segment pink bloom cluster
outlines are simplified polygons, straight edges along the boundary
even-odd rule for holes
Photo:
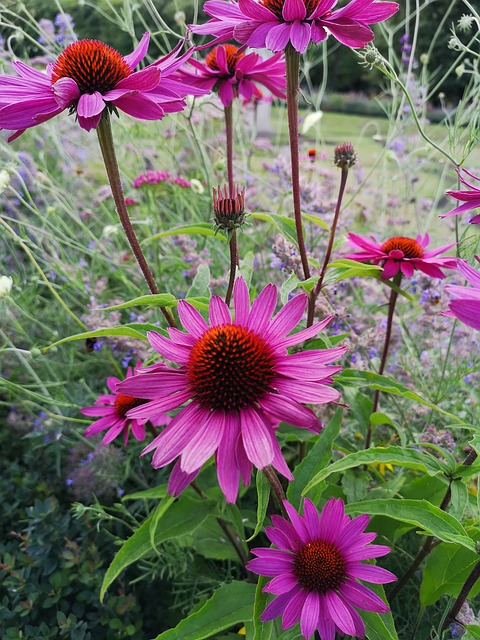
[[[216,90],[225,108],[230,105],[234,97],[242,96],[245,102],[255,99],[262,99],[262,93],[257,84],[263,85],[276,97],[285,98],[286,81],[285,76],[285,64],[282,52],[266,60],[256,53],[245,54],[232,44],[225,44],[213,48],[206,57],[204,62],[190,58],[187,64],[179,70],[185,77],[189,84],[209,91]]]
[[[117,108],[134,117],[147,120],[161,119],[166,113],[182,111],[185,105],[184,99],[186,95],[201,95],[205,92],[186,83],[185,78],[179,78],[177,71],[193,53],[193,48],[180,56],[181,42],[166,56],[138,71],[133,70],[146,57],[150,36],[147,32],[132,53],[124,57],[113,48],[97,40],[80,40],[69,45],[53,64],[48,65],[44,73],[19,61],[12,63],[19,76],[0,75],[0,128],[15,131],[9,140],[17,137],[26,130],[50,119],[67,109],[76,113],[79,125],[87,131],[97,127],[105,109]]]
[[[457,168],[457,173],[462,184],[468,187],[471,190],[451,190],[446,192],[446,194],[464,203],[441,216],[441,218],[450,217],[480,207],[480,188],[474,185],[461,175],[460,171]],[[470,219],[470,224],[480,224],[480,213]],[[475,176],[467,170],[463,169],[464,174],[477,181],[480,181],[480,177]]]
[[[233,38],[239,42],[253,48],[267,48],[274,52],[283,50],[290,43],[297,52],[304,53],[310,42],[318,43],[326,39],[328,33],[332,34],[338,41],[347,46],[356,48],[363,47],[375,37],[369,25],[383,21],[392,16],[398,9],[397,2],[378,2],[374,0],[353,0],[341,8],[333,11],[338,0],[240,0],[236,1],[208,0],[202,9],[212,18],[204,24],[190,26],[194,33],[215,36],[213,43],[223,42]]]
[[[169,180],[171,177],[171,173],[164,171],[159,171],[147,170],[147,171],[137,176],[132,183],[132,188],[140,188],[143,184],[154,185]]]
[[[423,236],[419,235],[414,239],[401,236],[395,236],[382,243],[349,232],[348,237],[349,244],[360,249],[360,251],[344,255],[345,258],[362,262],[371,262],[376,265],[380,264],[384,267],[381,275],[382,279],[389,279],[395,276],[399,271],[408,278],[412,277],[416,269],[432,277],[441,279],[445,277],[440,268],[456,269],[456,259],[437,256],[453,247],[454,243],[431,250],[427,250],[429,239],[428,233]]]
[[[462,260],[458,260],[458,270],[472,287],[449,285],[444,288],[453,298],[449,303],[449,310],[441,315],[447,315],[458,319],[465,324],[474,328],[480,331],[480,272],[472,267]],[[476,255],[476,260],[480,263],[480,258]]]
[[[262,590],[277,595],[260,617],[265,622],[282,615],[282,629],[288,629],[300,620],[300,631],[306,640],[317,630],[322,640],[335,640],[336,633],[365,638],[365,624],[354,607],[378,613],[385,613],[390,610],[383,600],[357,580],[381,584],[392,582],[397,578],[389,571],[363,561],[383,556],[391,552],[388,546],[370,544],[376,537],[375,533],[364,533],[370,518],[365,514],[352,519],[345,514],[343,500],[330,498],[319,515],[315,506],[308,498],[304,503],[304,515],[300,516],[290,503],[283,501],[291,522],[277,515],[270,516],[274,527],[266,527],[265,534],[278,548],[256,548],[251,552],[258,557],[248,563],[247,568],[254,573],[274,578]]]
[[[129,378],[117,386],[118,393],[148,400],[127,412],[127,417],[144,422],[159,414],[180,408],[166,429],[145,448],[144,454],[154,450],[152,463],[155,468],[164,467],[178,458],[170,477],[169,491],[176,496],[196,477],[202,466],[211,456],[215,454],[219,484],[228,502],[236,502],[240,476],[245,484],[249,483],[253,466],[260,469],[270,465],[287,478],[293,480],[276,438],[276,429],[281,420],[317,433],[321,430],[321,423],[312,410],[302,403],[324,404],[338,400],[339,392],[332,387],[332,376],[342,368],[328,364],[344,355],[346,348],[340,347],[287,354],[287,349],[317,335],[330,321],[332,317],[288,337],[302,318],[307,300],[306,295],[299,295],[288,302],[276,316],[272,317],[279,293],[274,285],[267,285],[250,306],[248,289],[244,279],[237,278],[234,289],[234,321],[227,305],[220,297],[214,296],[210,302],[208,323],[194,307],[185,301],[178,301],[178,313],[186,333],[174,328],[168,328],[169,339],[153,331],[147,334],[149,342],[157,353],[177,364],[176,368],[157,363],[139,370],[138,375]]]

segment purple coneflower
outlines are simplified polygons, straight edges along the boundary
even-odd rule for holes
[[[117,108],[134,117],[147,120],[162,119],[165,113],[182,111],[185,105],[183,98],[189,94],[200,95],[204,92],[179,78],[177,70],[192,54],[193,48],[179,56],[181,43],[166,56],[138,71],[133,70],[146,55],[150,37],[146,32],[132,54],[124,56],[108,45],[96,40],[80,40],[69,45],[53,64],[48,65],[46,71],[42,72],[19,61],[12,63],[19,76],[0,75],[0,128],[16,131],[8,140],[13,140],[26,130],[52,118],[66,109],[76,114],[80,126],[87,131],[97,127],[105,108],[112,110]]]
[[[458,260],[457,265],[458,270],[467,281],[473,288],[464,286],[448,285],[444,289],[455,298],[449,302],[449,310],[441,314],[457,318],[462,322],[480,331],[480,272],[475,269],[462,260]],[[480,258],[475,256],[476,260],[480,263]]]
[[[428,233],[423,236],[419,235],[414,239],[401,236],[397,236],[390,238],[381,244],[374,240],[351,233],[348,233],[348,241],[352,246],[360,248],[361,251],[345,255],[342,257],[361,262],[371,262],[384,267],[380,277],[385,280],[394,277],[399,271],[408,278],[413,277],[415,268],[432,277],[443,279],[445,276],[439,267],[456,269],[456,259],[447,257],[435,257],[453,247],[454,243],[431,250],[425,250],[429,243]]]
[[[190,58],[187,64],[179,71],[185,75],[189,84],[209,91],[213,90],[218,91],[220,99],[226,108],[230,105],[234,97],[242,96],[246,103],[253,99],[261,99],[262,93],[256,84],[259,83],[266,87],[275,97],[285,98],[286,81],[285,76],[285,63],[282,52],[270,58],[265,60],[255,52],[246,55],[232,44],[225,44],[213,48],[206,57],[204,62]]]
[[[284,50],[289,42],[295,50],[302,54],[306,50],[310,42],[317,43],[325,40],[329,32],[344,45],[357,48],[363,47],[375,37],[369,25],[380,22],[392,16],[398,9],[398,4],[394,2],[378,2],[374,0],[354,0],[338,10],[332,11],[333,7],[337,4],[337,0],[242,0],[229,2],[218,0],[208,0],[202,9],[213,19],[202,25],[191,26],[193,33],[215,36],[214,43],[223,42],[232,38],[252,48],[267,48],[274,52]]]
[[[472,190],[449,190],[445,194],[463,202],[463,203],[447,213],[439,217],[442,218],[449,217],[480,207],[480,188],[475,186],[469,182],[461,175],[459,170],[457,169],[457,173],[462,184],[470,188]],[[470,224],[480,224],[480,213],[469,220]],[[463,169],[464,174],[475,180],[480,181],[480,177],[475,176],[467,170]]]
[[[93,406],[81,409],[81,413],[88,416],[96,416],[101,418],[88,426],[84,433],[85,437],[92,436],[108,429],[102,441],[104,445],[108,444],[123,433],[124,446],[127,445],[130,429],[135,440],[141,441],[145,440],[145,420],[132,419],[126,416],[126,412],[149,401],[126,395],[118,391],[117,386],[121,382],[117,377],[107,377],[107,385],[112,394],[100,395]],[[154,427],[167,424],[171,419],[160,411],[148,418]],[[138,363],[133,371],[129,367],[126,372],[126,378],[129,379],[137,374],[142,363]]]
[[[170,340],[153,331],[147,334],[150,344],[162,356],[181,366],[174,368],[159,364],[148,367],[119,385],[119,392],[151,401],[129,411],[128,417],[145,420],[160,412],[173,410],[186,404],[176,415],[166,429],[145,448],[144,454],[154,450],[152,463],[155,468],[163,467],[179,457],[169,482],[169,491],[177,496],[195,477],[204,463],[215,453],[219,484],[228,502],[235,503],[240,477],[248,485],[253,465],[260,469],[271,465],[289,480],[294,479],[283,458],[275,433],[276,426],[281,421],[319,433],[322,424],[310,408],[305,407],[303,403],[322,404],[338,400],[339,392],[332,388],[332,375],[341,370],[341,366],[325,366],[343,355],[347,349],[341,347],[288,354],[287,348],[315,336],[330,322],[331,318],[288,337],[301,320],[308,296],[301,294],[291,299],[272,320],[279,293],[274,285],[267,285],[250,306],[248,289],[244,280],[238,277],[233,291],[235,318],[232,322],[229,308],[220,297],[214,296],[209,304],[209,324],[192,305],[184,301],[178,303],[179,317],[187,333],[169,327]]]
[[[331,498],[326,504],[319,516],[315,505],[306,498],[304,504],[304,515],[300,516],[290,503],[283,501],[291,523],[276,514],[271,517],[274,527],[266,527],[266,535],[279,549],[259,548],[251,550],[257,557],[248,563],[247,568],[254,573],[273,578],[263,590],[278,596],[267,606],[260,619],[265,622],[282,615],[282,629],[291,628],[299,619],[301,634],[308,640],[317,629],[321,640],[334,640],[336,633],[363,638],[365,634],[365,625],[355,607],[378,613],[385,613],[389,611],[387,604],[377,595],[356,580],[368,581],[377,584],[389,583],[397,579],[391,572],[371,564],[362,564],[362,561],[384,556],[391,551],[387,546],[370,544],[377,534],[364,532],[370,517],[364,514],[352,519],[345,515],[343,500]]]

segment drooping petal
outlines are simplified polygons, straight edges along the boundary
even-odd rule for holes
[[[132,53],[124,56],[124,60],[125,60],[132,71],[133,71],[138,64],[143,60],[147,53],[150,38],[150,34],[147,32],[145,32],[141,39],[139,43]]]

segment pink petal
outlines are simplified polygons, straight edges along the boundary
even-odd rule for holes
[[[290,36],[291,24],[287,23],[280,23],[275,26],[271,27],[268,32],[265,39],[265,46],[273,52],[280,51],[284,50],[286,46],[290,40]]]
[[[149,32],[145,32],[142,38],[137,46],[131,54],[124,56],[125,61],[132,71],[144,58],[146,56],[149,44],[150,36]]]
[[[263,591],[268,593],[277,594],[277,595],[291,591],[298,583],[297,578],[291,573],[283,573],[272,580],[264,587]]]
[[[124,91],[132,91],[147,92],[156,88],[160,82],[161,72],[159,68],[151,65],[137,72],[135,72],[118,82],[113,90],[104,94],[104,99],[113,101],[116,98],[121,97],[122,94],[117,94],[120,90]]]
[[[290,32],[290,39],[291,43],[295,50],[302,54],[305,52],[311,40],[311,27],[310,23],[306,22],[299,22],[297,21],[292,24]]]
[[[105,107],[105,103],[102,96],[99,92],[96,91],[92,94],[82,94],[78,100],[77,109],[77,113],[79,117],[90,118],[97,115],[102,112]]]
[[[412,263],[406,260],[402,260],[400,263],[400,267],[403,274],[405,276],[409,278],[413,277],[414,271],[414,267]]]
[[[261,5],[253,0],[239,0],[238,5],[240,12],[249,18],[255,20],[263,21],[267,21],[275,19],[275,15],[269,10],[265,7]]]
[[[355,606],[368,611],[373,611],[377,613],[385,613],[389,611],[389,608],[381,598],[369,589],[358,583],[351,581],[346,581],[338,588],[343,597]]]
[[[259,402],[260,405],[267,415],[277,419],[301,428],[305,428],[315,433],[319,433],[322,427],[321,423],[312,410],[299,404],[296,400],[280,395],[267,393],[263,395]]]
[[[335,402],[340,396],[340,392],[332,387],[322,384],[304,380],[300,380],[284,379],[276,379],[275,385],[279,392],[285,394],[291,398],[299,402],[319,404],[324,404],[330,402]]]
[[[217,474],[220,487],[225,496],[228,503],[235,503],[238,494],[239,476],[239,470],[236,462],[235,453],[237,440],[240,436],[240,424],[238,415],[234,413],[228,413],[226,416],[224,432],[218,448],[217,457]]]
[[[220,296],[213,296],[210,301],[209,312],[209,322],[212,327],[221,325],[230,324],[232,323],[230,312],[228,307]]]
[[[296,333],[277,342],[276,347],[287,348],[303,342],[317,335],[321,331],[330,323],[334,316],[329,316],[322,321]]]
[[[278,294],[277,287],[271,283],[264,288],[253,302],[247,325],[249,329],[261,335],[267,326],[276,306]]]
[[[185,301],[180,300],[178,304],[178,313],[182,324],[189,333],[193,334],[196,338],[200,338],[209,328],[206,322],[201,315],[192,305]]]
[[[98,434],[100,432],[108,428],[115,427],[118,423],[122,428],[125,421],[123,418],[118,418],[115,416],[110,415],[99,419],[85,429],[84,434],[87,437]]]
[[[377,584],[383,584],[392,582],[397,580],[397,578],[394,574],[387,570],[377,566],[368,564],[364,564],[357,562],[348,564],[348,575],[351,577]]]
[[[290,601],[293,596],[300,590],[300,586],[285,594],[282,594],[278,596],[269,604],[261,615],[260,618],[262,622],[266,622],[275,618],[282,615],[287,605]]]
[[[229,106],[232,102],[234,96],[233,87],[229,81],[225,80],[226,81],[221,81],[218,89],[218,93],[221,101],[224,107]]]
[[[282,629],[287,629],[293,626],[300,618],[304,604],[306,600],[307,596],[307,592],[303,590],[300,590],[292,596],[289,602],[285,608],[282,619]]]
[[[381,279],[389,279],[395,276],[398,272],[400,267],[400,263],[396,261],[392,260],[387,260],[384,265],[381,274]]]
[[[246,326],[247,325],[250,307],[249,291],[244,279],[240,277],[235,280],[233,295],[234,302],[235,322],[236,325]]]
[[[291,22],[304,20],[306,16],[306,9],[305,4],[303,0],[285,0],[282,11],[282,15],[285,22]]]
[[[224,432],[225,424],[225,414],[221,411],[213,411],[203,424],[198,424],[196,431],[184,448],[181,457],[181,470],[187,473],[192,473],[198,470],[213,454],[217,449]]]
[[[318,618],[320,611],[320,598],[318,593],[314,592],[309,592],[302,609],[300,621],[300,628],[301,632],[305,638],[310,638],[314,632],[317,626]]]
[[[129,115],[138,119],[153,120],[158,120],[163,118],[165,112],[163,108],[145,94],[136,94],[132,93],[111,101],[115,106]]]
[[[253,465],[259,469],[262,469],[272,463],[274,456],[274,446],[275,436],[272,428],[258,412],[252,408],[245,408],[240,411],[240,422],[242,439],[246,454]]]
[[[57,103],[63,108],[65,108],[80,97],[80,91],[76,82],[70,78],[60,78],[52,87]]]
[[[168,493],[176,497],[181,494],[184,489],[195,479],[199,472],[199,469],[192,473],[186,473],[181,470],[180,463],[179,459],[175,464],[170,476],[168,484]]]
[[[147,338],[154,349],[161,355],[176,363],[185,364],[187,363],[191,353],[191,348],[173,343],[172,341],[164,337],[155,331],[149,331],[147,334]]]
[[[352,617],[348,609],[341,598],[337,594],[335,591],[331,590],[325,593],[325,601],[331,618],[337,627],[345,634],[352,635],[355,633],[355,625]]]
[[[308,299],[305,294],[300,294],[291,299],[275,316],[266,330],[264,336],[267,341],[274,343],[278,340],[285,337],[289,333],[298,325],[303,316]]]

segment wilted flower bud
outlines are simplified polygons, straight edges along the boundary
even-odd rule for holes
[[[223,189],[219,186],[217,191],[214,187],[213,192],[213,197],[214,219],[218,229],[223,229],[231,231],[242,226],[245,220],[244,203],[244,189],[239,190],[235,185],[232,193],[225,184]]]
[[[354,165],[356,160],[356,156],[353,145],[350,143],[345,143],[334,148],[334,164],[338,167],[342,169],[349,169]]]

